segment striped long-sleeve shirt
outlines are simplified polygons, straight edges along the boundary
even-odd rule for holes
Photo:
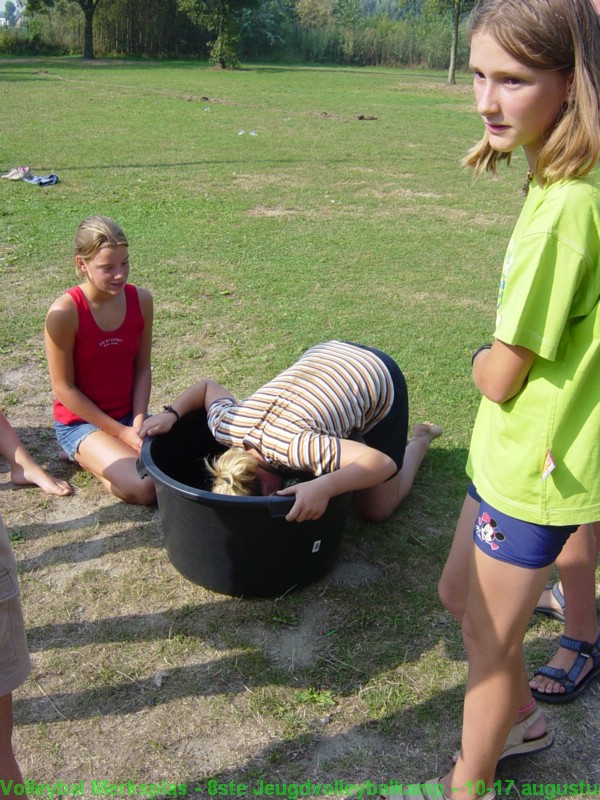
[[[394,399],[394,390],[390,373],[382,361],[371,351],[349,343],[333,341],[314,346],[305,352],[298,361],[243,401],[237,402],[227,397],[211,403],[208,414],[208,424],[217,441],[226,446],[254,448],[271,464],[295,470],[309,471],[318,476],[338,469],[340,460],[340,440],[368,432],[389,413]]]

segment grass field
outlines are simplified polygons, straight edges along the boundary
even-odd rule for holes
[[[56,173],[61,182],[48,188],[0,180],[0,361],[3,409],[38,459],[77,487],[72,499],[47,498],[38,489],[12,490],[4,474],[0,505],[17,553],[34,671],[15,696],[15,745],[26,777],[42,782],[84,782],[86,797],[94,794],[92,781],[158,783],[163,797],[171,784],[185,784],[190,794],[211,795],[211,781],[246,785],[250,796],[260,783],[417,781],[444,772],[458,741],[466,667],[459,632],[438,602],[435,590],[465,491],[464,464],[478,399],[470,378],[469,354],[491,336],[499,271],[510,230],[520,209],[525,164],[521,156],[496,179],[474,181],[459,159],[481,133],[467,75],[448,88],[442,73],[256,66],[225,74],[198,63],[55,60],[0,60],[0,170],[27,163],[34,174]],[[433,446],[410,498],[388,523],[369,526],[350,514],[340,565],[329,579],[276,600],[241,600],[218,595],[188,582],[173,569],[164,553],[157,510],[129,507],[106,496],[92,479],[57,460],[42,335],[43,319],[52,300],[76,281],[70,246],[78,221],[94,212],[116,217],[130,238],[131,281],[152,290],[155,302],[152,409],[158,409],[197,377],[210,376],[242,396],[290,364],[307,346],[333,337],[379,346],[398,360],[408,380],[412,423],[430,418],[446,430]],[[504,766],[499,774],[526,794],[526,784],[600,783],[600,755],[597,733],[600,693],[597,687],[573,705],[547,710],[558,743],[545,754]],[[561,627],[554,621],[533,619],[526,640],[529,666],[543,663],[556,646]]]

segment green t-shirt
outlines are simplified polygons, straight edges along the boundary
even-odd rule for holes
[[[600,169],[585,178],[558,182],[544,189],[533,183],[513,233],[505,259],[499,293],[495,337],[508,345],[521,345],[537,354],[523,388],[517,395],[501,405],[482,398],[471,441],[467,470],[481,496],[498,510],[523,520],[551,525],[578,524],[600,520]]]

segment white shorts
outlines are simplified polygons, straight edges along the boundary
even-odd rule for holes
[[[11,693],[26,680],[31,670],[31,664],[27,645],[16,571],[16,562],[4,524],[0,517],[0,697]]]

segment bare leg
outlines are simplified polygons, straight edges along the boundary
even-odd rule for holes
[[[492,559],[474,546],[467,602],[463,618],[462,630],[469,661],[469,670],[463,716],[462,750],[456,765],[443,779],[447,796],[461,800],[473,797],[476,782],[481,780],[490,788],[493,784],[496,766],[522,698],[528,696],[529,690],[523,655],[522,643],[530,616],[552,567],[534,570],[526,569]]]
[[[565,635],[571,638],[592,643],[596,641],[600,633],[596,610],[596,591],[595,570],[600,548],[600,522],[581,526],[569,538],[556,562],[559,571],[565,603]],[[529,682],[532,689],[549,694],[564,693],[564,687],[559,683],[546,676],[538,674]],[[574,651],[560,647],[548,665],[567,671],[572,667],[577,655]],[[592,667],[592,659],[588,659],[588,663],[583,668],[579,680],[583,679]],[[549,598],[543,593],[539,603],[546,605],[550,602]]]
[[[0,778],[6,787],[9,781],[13,781],[12,785],[17,784],[23,784],[23,778],[15,757],[12,745],[13,719],[13,707],[12,694],[0,696]],[[23,794],[18,795],[13,791],[9,791],[8,794],[2,795],[10,800],[23,800]]]
[[[156,493],[153,481],[148,477],[141,479],[136,470],[137,453],[127,445],[116,438],[102,431],[96,431],[85,438],[81,443],[75,459],[80,466],[90,471],[102,482],[109,492],[120,499],[133,504],[148,505],[156,502]]]
[[[432,441],[443,433],[442,428],[431,423],[422,423],[414,426],[406,447],[402,469],[391,479],[377,486],[362,490],[356,493],[358,510],[362,517],[371,521],[381,521],[387,519],[396,509],[411,491],[416,475],[426,455]]]
[[[470,578],[474,570],[474,557],[476,550],[473,543],[473,531],[480,504],[468,494],[465,498],[450,551],[438,587],[438,591],[442,604],[454,617],[462,628],[469,592]],[[523,683],[517,701],[513,724],[521,723],[535,712],[535,706],[531,705],[532,698],[528,687]],[[541,718],[533,723],[524,735],[524,742],[542,737],[546,731],[545,719]]]
[[[33,484],[38,486],[47,493],[62,496],[72,495],[73,490],[70,484],[63,480],[55,478],[45,471],[30,455],[4,415],[0,412],[0,451],[9,463],[12,482],[17,485],[26,485]]]
[[[438,592],[443,605],[453,616],[461,626],[467,600],[469,575],[472,568],[471,561],[473,553],[473,532],[480,503],[467,494],[465,498],[450,551],[438,586]]]

